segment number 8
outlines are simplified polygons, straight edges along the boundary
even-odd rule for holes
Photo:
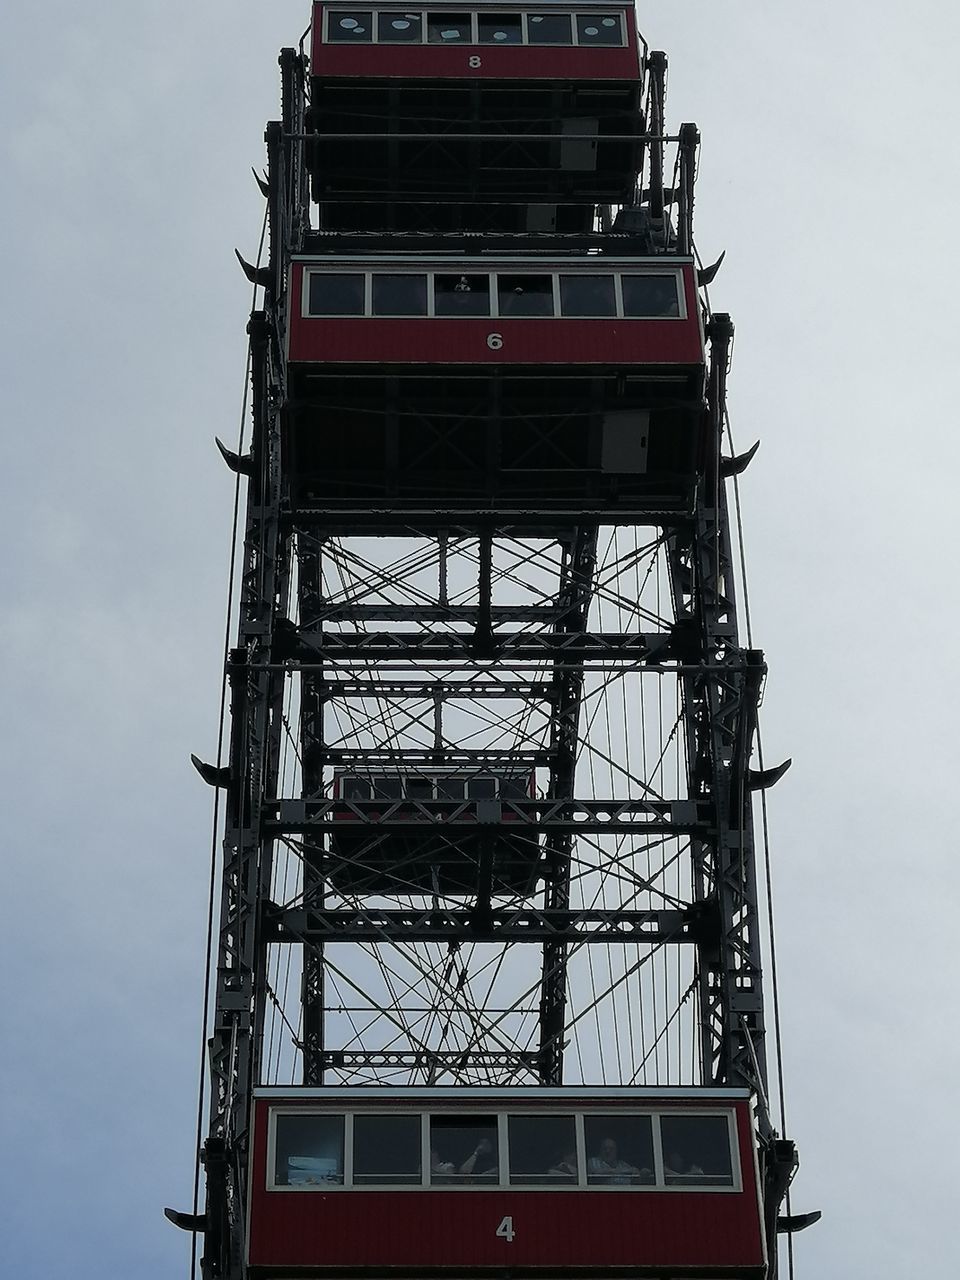
[[[468,64],[470,68],[480,68],[482,64],[481,57],[478,55],[473,55],[468,58]]]

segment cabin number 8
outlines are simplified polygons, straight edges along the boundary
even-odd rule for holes
[[[495,1232],[496,1236],[505,1240],[509,1243],[514,1242],[515,1234],[512,1216],[505,1216],[501,1221]]]

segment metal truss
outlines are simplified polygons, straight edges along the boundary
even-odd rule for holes
[[[260,1083],[704,1084],[746,1086],[755,1092],[761,1137],[774,1154],[763,1169],[772,1203],[791,1155],[776,1148],[767,1111],[762,979],[750,793],[765,780],[749,768],[764,671],[763,655],[740,645],[721,458],[731,326],[725,316],[711,320],[705,457],[689,494],[634,494],[619,506],[562,496],[492,508],[472,499],[453,511],[445,493],[391,505],[388,493],[373,503],[342,494],[321,503],[300,492],[290,461],[291,383],[283,361],[287,262],[312,237],[306,83],[302,59],[287,50],[282,56],[283,120],[267,130],[270,262],[247,272],[265,291],[264,309],[251,319],[253,437],[250,456],[232,461],[248,478],[239,632],[230,660],[231,734],[228,768],[214,779],[228,793],[214,1015],[205,1266],[209,1278],[239,1274],[251,1088]],[[690,253],[697,130],[681,129],[675,181],[664,186],[663,61],[651,54],[640,186],[659,248]]]

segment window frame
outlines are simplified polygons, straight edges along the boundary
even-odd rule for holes
[[[383,1103],[360,1106],[328,1107],[273,1103],[268,1104],[265,1191],[270,1192],[319,1193],[452,1193],[477,1192],[627,1194],[741,1194],[745,1188],[745,1173],[740,1156],[736,1107],[667,1105],[643,1108],[585,1108],[563,1103],[532,1109],[519,1104],[499,1111],[477,1099],[477,1104],[420,1109]],[[354,1185],[354,1120],[357,1115],[414,1114],[419,1120],[421,1128],[419,1183]],[[313,1186],[281,1184],[276,1181],[277,1119],[295,1115],[340,1117],[343,1121],[343,1166],[341,1182]],[[578,1169],[577,1183],[511,1183],[509,1117],[538,1117],[555,1115],[574,1118]],[[686,1185],[666,1182],[660,1122],[662,1118],[676,1116],[725,1118],[731,1173],[731,1183]],[[588,1182],[585,1118],[603,1119],[647,1117],[651,1122],[654,1160],[654,1183],[604,1184]],[[458,1116],[495,1119],[497,1124],[498,1182],[469,1182],[470,1175],[463,1175],[464,1182],[432,1183],[430,1170],[431,1122],[434,1117],[454,1118]]]
[[[368,10],[371,14],[371,39],[351,45],[350,41],[330,39],[330,22],[339,15],[352,13],[356,8],[345,5],[324,6],[320,44],[331,47],[369,47],[374,44],[389,47],[400,45],[440,48],[483,49],[526,46],[545,49],[583,48],[611,50],[629,48],[627,8],[614,4],[601,16],[616,16],[619,22],[619,39],[617,43],[589,44],[580,42],[577,18],[588,16],[592,11],[561,5],[541,16],[567,15],[570,19],[571,38],[569,43],[546,42],[542,43],[530,38],[529,17],[541,15],[522,6],[502,5],[496,13],[517,14],[521,20],[521,39],[518,45],[500,45],[492,41],[481,42],[479,36],[479,15],[496,16],[492,8],[479,10],[467,5],[457,10],[451,5],[416,9],[372,4]],[[428,40],[427,23],[429,13],[462,13],[470,16],[470,41],[446,43]],[[420,14],[420,40],[379,40],[379,16],[399,13]]]
[[[381,265],[355,264],[352,271],[342,271],[340,262],[328,269],[304,262],[300,306],[300,318],[313,321],[334,320],[362,320],[401,321],[432,319],[458,324],[468,321],[501,320],[526,323],[566,320],[576,323],[611,323],[622,320],[634,323],[677,323],[689,320],[682,266],[658,265],[646,270],[627,265],[579,264],[579,270],[565,264],[547,268],[543,264],[518,262],[499,265],[460,263],[461,270],[451,270],[447,265],[394,263]],[[548,316],[500,316],[498,282],[501,275],[525,275],[551,275],[552,280],[553,314]],[[589,275],[612,275],[614,279],[615,315],[597,316],[565,315],[561,309],[560,276]],[[314,275],[362,274],[364,278],[364,314],[315,314],[310,311],[311,281]],[[435,277],[456,274],[488,277],[489,309],[487,315],[436,315]],[[630,316],[624,314],[622,281],[624,276],[651,276],[674,277],[678,306],[676,315]],[[372,311],[373,277],[377,275],[406,275],[426,276],[426,309],[424,313],[408,313],[392,315],[374,315]]]

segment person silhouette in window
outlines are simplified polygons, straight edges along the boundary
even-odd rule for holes
[[[483,1177],[498,1174],[498,1165],[497,1156],[492,1142],[486,1138],[481,1138],[473,1151],[461,1164],[458,1171],[461,1175]]]
[[[571,1149],[559,1155],[557,1159],[548,1171],[548,1175],[559,1180],[577,1182],[579,1178],[577,1155],[575,1150]]]
[[[682,1152],[674,1149],[669,1152],[665,1158],[664,1165],[664,1172],[667,1177],[686,1177],[703,1176],[704,1172],[702,1168],[688,1159]]]
[[[649,1174],[649,1170],[642,1170],[620,1159],[616,1140],[609,1136],[601,1140],[598,1153],[588,1159],[587,1169],[592,1181],[605,1183],[609,1185],[629,1185],[642,1174]]]

